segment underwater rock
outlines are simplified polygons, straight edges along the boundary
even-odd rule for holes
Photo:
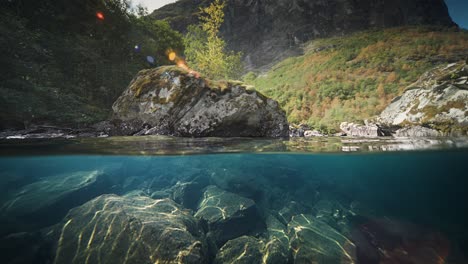
[[[399,221],[386,217],[384,218],[370,218],[365,222],[359,225],[353,232],[351,237],[356,244],[357,248],[357,255],[359,263],[425,263],[429,264],[444,263],[466,263],[466,259],[455,251],[449,240],[440,233],[432,231],[410,223]]]
[[[357,124],[353,123],[344,122],[340,124],[340,128],[347,136],[356,137],[365,137],[363,138],[370,137],[372,138],[377,137],[384,136],[384,133],[378,125],[374,124],[368,124],[366,121],[366,124],[362,125]]]
[[[49,251],[48,245],[43,236],[40,232],[21,232],[19,233],[14,233],[0,238],[0,254],[2,263],[21,264],[28,264],[33,263],[37,264],[48,263],[52,263],[52,256],[50,256]]]
[[[356,252],[356,247],[351,241],[334,229],[325,223],[316,219],[310,215],[305,215],[301,214],[293,217],[291,221],[288,225],[288,234],[290,238],[290,245],[293,252],[294,263],[357,263]]]
[[[293,216],[306,213],[307,212],[307,208],[301,204],[295,201],[289,201],[289,203],[285,206],[278,212],[279,218],[284,224],[286,224],[290,222]]]
[[[56,223],[72,208],[82,204],[91,199],[109,190],[111,184],[106,174],[98,170],[93,171],[84,171],[62,174],[41,178],[40,180],[24,186],[19,189],[14,191],[0,209],[0,215],[2,218],[9,219],[19,225],[26,221],[35,227],[42,227]],[[30,220],[31,218],[35,219],[33,224]]]
[[[400,96],[394,99],[390,105],[380,114],[378,121],[386,126],[410,126],[408,125],[420,126],[424,125],[442,131],[449,134],[454,133],[459,133],[467,135],[468,128],[468,67],[465,62],[461,62],[437,67],[423,74],[418,81],[407,87],[404,93]]]
[[[291,255],[289,247],[289,238],[286,232],[287,230],[287,226],[280,222],[277,218],[270,214],[267,214],[265,221],[267,228],[267,234],[269,240],[264,249],[265,255],[264,259],[269,261],[267,263],[288,263],[291,258]]]
[[[260,240],[256,238],[248,236],[243,236],[235,239],[230,240],[225,244],[223,245],[217,254],[214,263],[218,264],[231,263],[267,263],[262,261],[263,257],[263,253],[264,243]]]
[[[196,181],[192,182],[179,182],[174,186],[172,188],[172,199],[176,202],[182,205],[187,208],[196,210],[199,199],[201,198],[203,193],[203,189],[206,185],[203,184]]]
[[[60,234],[56,250],[55,263],[191,263],[207,263],[207,249],[203,233],[197,221],[191,214],[170,199],[155,200],[145,197],[121,197],[113,195],[103,195],[87,203],[70,211],[61,224],[57,225],[56,231]]]
[[[221,247],[215,258],[214,263],[218,264],[231,263],[258,263],[271,264],[288,263],[288,251],[278,240],[274,239],[266,242],[260,239],[248,236],[243,236],[229,241]]]
[[[215,186],[208,186],[204,192],[203,197],[198,206],[198,210],[194,216],[206,221],[209,231],[208,235],[220,246],[229,240],[247,234],[265,226],[260,217],[258,210],[254,201],[223,190]]]
[[[198,137],[214,136],[227,137],[288,137],[288,125],[285,113],[280,107],[278,103],[253,90],[248,90],[239,83],[229,82],[214,82],[197,77],[192,73],[175,66],[169,66],[140,71],[120,97],[116,101],[113,106],[114,119],[122,121],[119,127],[129,124],[133,128],[139,127],[140,133],[136,133],[136,129],[122,130],[120,134],[127,134],[149,135],[153,134]]]
[[[326,223],[341,233],[345,235],[349,235],[352,229],[351,220],[357,214],[350,209],[352,208],[347,208],[337,201],[335,200],[328,200],[322,199],[317,202],[312,209],[316,219]]]

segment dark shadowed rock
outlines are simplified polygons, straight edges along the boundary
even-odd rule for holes
[[[462,256],[443,234],[406,222],[399,221],[386,217],[384,218],[370,218],[355,229],[352,234],[352,238],[356,244],[359,263],[420,263],[435,264],[441,261],[449,263],[466,263],[466,258]]]
[[[175,66],[140,71],[128,87],[113,105],[115,119],[121,120],[119,127],[127,127],[123,124],[129,124],[130,129],[121,130],[121,134],[128,130],[131,134],[144,135],[155,134],[199,137],[210,136],[233,137],[288,137],[288,126],[285,114],[276,101],[272,100],[253,90],[248,90],[239,83],[227,82],[213,82],[200,78]],[[118,128],[106,128],[110,131]]]
[[[203,234],[196,219],[171,200],[167,199],[157,200],[141,196],[123,197],[112,195],[103,195],[81,206],[71,210],[62,223],[57,226],[57,232],[60,233],[56,251],[55,263],[176,263],[206,263],[208,258]]]
[[[222,245],[229,240],[244,235],[248,234],[264,226],[262,220],[259,215],[258,210],[254,201],[223,190],[215,186],[208,186],[204,192],[203,197],[198,206],[198,210],[195,215],[197,217],[204,220],[208,225],[209,235],[218,245]]]
[[[196,210],[199,200],[202,196],[203,192],[204,184],[196,181],[193,182],[179,182],[174,186],[172,188],[172,197],[174,201],[182,205],[187,208]]]
[[[2,263],[21,264],[31,264],[29,263],[41,264],[52,263],[53,258],[50,253],[49,245],[43,235],[39,232],[33,232],[31,233],[25,232],[14,233],[0,238],[0,254]]]
[[[85,202],[99,195],[108,191],[111,184],[106,174],[101,171],[84,171],[62,174],[41,178],[40,180],[24,186],[14,191],[9,195],[8,200],[4,203],[0,209],[0,216],[15,225],[21,226],[23,222],[28,224],[24,228],[28,229],[47,226],[55,223],[65,216],[68,210]],[[31,219],[36,219],[31,225]]]
[[[290,240],[290,245],[293,252],[294,263],[356,263],[356,247],[351,241],[334,229],[325,223],[317,219],[310,215],[296,215],[288,225],[288,232]]]
[[[301,44],[308,40],[346,34],[355,31],[373,28],[383,28],[396,26],[425,24],[449,26],[454,25],[443,0],[363,0],[357,1],[347,0],[228,0],[225,12],[225,22],[221,30],[231,49],[242,51],[245,55],[245,63],[248,68],[258,68],[299,53]],[[197,15],[199,6],[208,6],[211,0],[181,0],[155,11],[151,16],[157,19],[167,19],[175,29],[184,32],[188,25],[198,23]],[[325,49],[330,47],[316,47],[317,50]]]

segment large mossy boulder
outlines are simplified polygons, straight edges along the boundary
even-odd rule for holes
[[[379,118],[379,122],[384,125],[401,127],[410,126],[422,126],[437,129],[445,134],[466,135],[468,131],[468,67],[465,62],[461,62],[438,67],[423,74],[417,82],[408,87],[402,95],[394,99],[392,103],[382,112]],[[418,136],[437,135],[437,132],[433,132],[421,131],[421,129],[404,134]]]
[[[198,210],[195,215],[197,217],[206,221],[209,231],[208,235],[219,247],[227,241],[243,235],[246,235],[256,230],[263,228],[264,224],[260,216],[255,202],[251,199],[245,198],[233,193],[227,192],[215,186],[208,186],[204,192],[203,197],[198,206]]]
[[[239,83],[231,82],[213,82],[199,77],[178,67],[172,66],[168,66],[140,71],[123,93],[113,105],[114,117],[116,121],[112,122],[119,134],[136,134],[143,135],[154,134],[201,137],[209,136],[232,137],[236,136],[247,137],[287,137],[289,128],[285,113],[276,101],[268,98],[256,91],[247,89]]]
[[[72,209],[61,224],[57,225],[58,241],[54,263],[139,263],[143,264],[164,263],[207,263],[207,249],[203,233],[197,221],[190,213],[171,200],[167,199],[156,200],[141,196],[123,197],[112,195],[103,195],[79,207]]]
[[[291,221],[288,225],[288,232],[290,239],[290,245],[293,252],[294,263],[300,264],[305,263],[357,263],[356,251],[356,247],[351,241],[327,224],[317,219],[310,215],[301,214],[293,217]]]

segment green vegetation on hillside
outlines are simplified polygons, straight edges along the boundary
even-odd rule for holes
[[[29,124],[50,124],[71,125],[88,124],[108,118],[112,104],[139,70],[169,63],[165,53],[169,50],[183,51],[182,36],[171,29],[167,22],[157,21],[144,17],[141,9],[137,11],[131,10],[129,0],[108,0],[104,1],[82,0],[17,0],[2,4],[0,12],[0,64],[2,71],[0,78],[0,128],[14,127],[20,128]],[[146,56],[152,56],[155,60],[154,64],[148,63]],[[103,18],[98,18],[98,13],[102,14]]]
[[[336,131],[342,121],[360,121],[371,118],[381,112],[395,96],[399,95],[407,86],[417,80],[421,74],[437,65],[451,61],[466,60],[468,56],[468,33],[455,30],[429,27],[406,27],[357,33],[349,36],[316,40],[305,46],[305,55],[286,59],[275,66],[267,73],[257,77],[253,73],[249,73],[244,80],[266,95],[278,100],[287,113],[290,123],[306,123],[311,126],[329,132]]]

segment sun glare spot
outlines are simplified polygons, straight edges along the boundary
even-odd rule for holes
[[[98,12],[97,11],[96,16],[99,20],[104,20],[105,18],[103,13],[102,12]]]
[[[174,61],[176,58],[176,53],[174,52],[170,52],[168,56],[168,57],[170,61]]]

